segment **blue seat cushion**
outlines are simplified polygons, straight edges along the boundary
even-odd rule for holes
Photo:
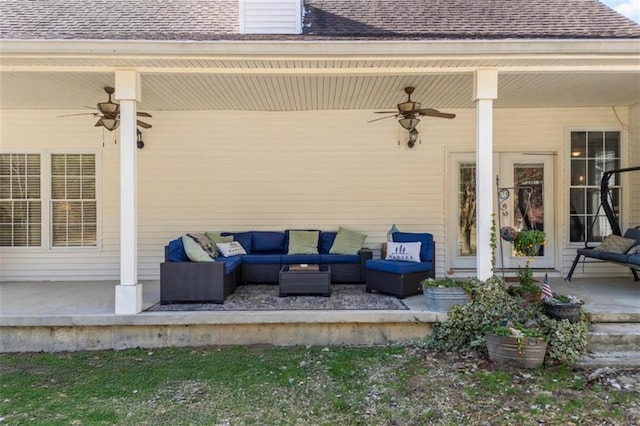
[[[169,242],[168,247],[168,253],[169,261],[174,262],[181,262],[190,261],[190,260],[185,251],[183,241],[182,243],[182,238],[178,238]]]
[[[328,254],[336,238],[337,232],[320,232],[319,253],[321,254]]]
[[[601,252],[599,259],[615,262],[622,263],[627,263],[628,257],[630,256],[623,253]]]
[[[242,262],[248,264],[281,264],[281,254],[249,254],[242,256]]]
[[[234,272],[242,263],[242,256],[221,257],[221,256],[216,258],[215,262],[225,262],[225,274],[230,274]]]
[[[603,253],[602,251],[594,250],[591,248],[579,248],[581,249],[577,249],[577,253],[584,256],[594,258],[600,258],[600,254]]]
[[[320,264],[320,254],[295,254],[293,255],[281,255],[281,263],[285,265],[290,264]]]
[[[284,253],[284,248],[285,236],[284,232],[260,231],[252,231],[252,244],[251,253],[255,253],[280,254]]]
[[[360,255],[353,255],[331,254],[320,254],[320,264],[360,264]]]
[[[367,260],[366,267],[368,269],[392,273],[399,274],[406,274],[420,272],[428,272],[432,270],[432,262],[407,262],[378,259],[373,259],[371,260]]]
[[[421,242],[420,256],[421,262],[431,262],[433,259],[433,235],[429,233],[416,233],[400,232],[396,232],[392,234],[393,242]]]

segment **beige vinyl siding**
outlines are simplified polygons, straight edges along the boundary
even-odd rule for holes
[[[447,110],[457,114],[456,120],[423,119],[419,126],[421,144],[412,150],[405,147],[406,134],[392,118],[367,124],[375,116],[369,111],[248,112],[232,111],[151,111],[153,128],[142,132],[146,147],[138,152],[138,271],[140,279],[157,279],[165,243],[187,232],[216,230],[221,231],[306,229],[336,230],[340,226],[368,234],[365,244],[377,251],[393,223],[402,231],[433,232],[437,245],[436,275],[442,276],[446,266],[445,249],[447,187],[446,183],[448,152],[473,152],[475,148],[475,109]],[[56,280],[119,279],[120,180],[119,167],[120,143],[114,144],[117,133],[93,127],[93,116],[57,118],[76,111],[2,111],[1,150],[73,152],[96,152],[100,173],[98,179],[99,231],[97,248],[52,249],[0,249],[2,280]],[[546,109],[512,109],[495,111],[495,151],[540,151],[557,153],[556,178],[558,261],[558,267],[566,274],[576,249],[566,246],[565,209],[566,192],[565,129],[582,126],[619,126],[610,108],[600,108]],[[627,108],[617,108],[622,117],[629,114]],[[609,270],[598,265],[598,273]]]

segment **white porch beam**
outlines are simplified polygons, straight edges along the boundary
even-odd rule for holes
[[[142,310],[142,285],[137,282],[137,163],[136,134],[136,103],[141,100],[140,77],[136,71],[126,70],[121,70],[115,72],[115,98],[120,101],[120,155],[121,159],[120,184],[121,191],[120,228],[120,284],[116,286],[115,305],[115,315],[136,314]]]
[[[476,164],[476,196],[477,250],[476,261],[477,277],[482,280],[492,277],[490,240],[491,232],[494,194],[493,179],[493,100],[497,99],[498,87],[498,71],[494,69],[476,71],[474,75],[474,100],[476,104],[477,121]]]

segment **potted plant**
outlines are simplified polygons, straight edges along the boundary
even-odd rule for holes
[[[428,310],[436,312],[446,312],[451,307],[455,305],[464,304],[468,303],[472,284],[467,281],[460,281],[449,278],[440,279],[436,280],[431,277],[422,281],[423,292],[426,302]]]
[[[553,297],[545,297],[542,302],[546,315],[557,320],[567,319],[571,324],[575,323],[580,319],[581,309],[584,302],[580,299],[574,296],[568,295],[564,295],[553,293]]]
[[[546,240],[546,234],[542,231],[534,229],[529,229],[520,231],[517,233],[513,241],[513,247],[516,256],[525,256],[531,258],[537,255],[539,250],[540,246],[544,244]]]
[[[529,302],[537,302],[541,300],[541,291],[539,286],[535,282],[530,265],[534,257],[538,254],[540,246],[544,244],[546,239],[546,234],[542,231],[534,229],[529,229],[515,233],[512,240],[515,255],[528,257],[525,267],[518,270],[518,276],[519,288],[511,288],[511,294],[520,296]]]
[[[512,365],[517,367],[526,368],[536,368],[542,365],[544,361],[546,353],[547,345],[544,335],[537,322],[531,320],[523,324],[518,322],[504,321],[497,325],[487,328],[485,338],[486,338],[488,354],[490,359],[495,362]]]
[[[523,268],[519,268],[517,275],[519,286],[513,286],[508,289],[509,294],[521,297],[528,302],[538,302],[542,299],[542,294],[540,286],[536,284],[536,282],[533,276],[533,272],[529,265],[531,260],[527,260],[526,266]]]

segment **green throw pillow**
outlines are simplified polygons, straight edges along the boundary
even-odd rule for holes
[[[208,252],[204,249],[201,246],[198,242],[188,235],[183,235],[182,240],[185,251],[190,260],[196,262],[213,262],[214,260]]]
[[[205,236],[210,240],[213,247],[218,243],[232,242],[234,240],[232,235],[227,236],[223,236],[218,232],[205,232]]]
[[[336,254],[357,255],[362,247],[367,235],[345,229],[340,226],[333,244],[329,252],[331,254]]]
[[[318,254],[318,247],[319,231],[297,231],[293,230],[289,232],[289,243],[288,254]]]

